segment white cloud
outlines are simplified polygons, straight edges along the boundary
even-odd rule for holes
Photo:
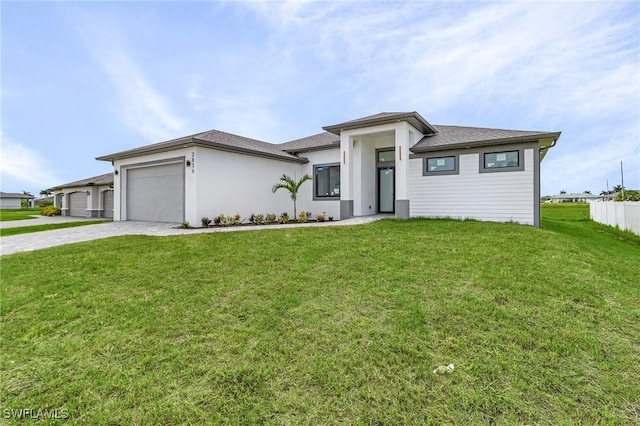
[[[298,57],[298,64],[313,55],[319,60],[318,74],[336,67],[346,74],[356,97],[364,97],[366,102],[406,105],[427,104],[438,110],[472,104],[479,108],[508,108],[510,104],[516,104],[536,113],[581,105],[580,113],[591,116],[609,110],[617,95],[627,93],[626,99],[638,88],[637,44],[628,42],[628,35],[638,21],[631,19],[615,21],[620,4],[590,3],[588,7],[578,3],[456,3],[445,5],[431,2],[383,3],[330,3],[243,3],[273,29],[270,42],[274,50]],[[610,95],[606,101],[602,101],[604,94]]]
[[[287,52],[291,64],[308,63],[313,58],[314,73],[331,75],[332,90],[340,93],[340,102],[355,113],[342,119],[355,118],[359,114],[398,109],[417,109],[429,119],[433,116],[455,117],[447,124],[501,126],[539,130],[564,131],[560,141],[543,162],[543,189],[561,186],[568,190],[595,189],[608,176],[614,179],[621,159],[626,161],[630,185],[640,185],[640,69],[637,27],[640,12],[633,2],[595,2],[587,4],[572,2],[441,3],[433,2],[376,3],[293,3],[243,3],[272,29],[270,44],[274,50]],[[456,121],[458,116],[470,121]]]
[[[186,132],[186,126],[187,120],[172,111],[172,107],[168,99],[155,89],[141,67],[128,51],[127,46],[116,25],[110,22],[108,16],[101,15],[99,21],[95,16],[83,15],[75,20],[81,22],[78,26],[78,31],[84,42],[86,49],[101,66],[115,88],[118,95],[119,103],[115,109],[118,117],[124,124],[149,141],[157,141],[179,136]]]
[[[21,144],[14,142],[2,133],[0,136],[2,140],[2,146],[0,150],[0,175],[2,175],[3,186],[2,190],[6,192],[15,192],[24,190],[26,188],[9,188],[4,186],[9,182],[12,185],[20,185],[44,189],[62,182],[54,171],[44,155],[38,151]]]

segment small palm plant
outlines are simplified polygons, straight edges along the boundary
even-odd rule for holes
[[[290,177],[284,174],[280,178],[281,182],[274,185],[271,191],[275,194],[278,189],[285,189],[290,192],[290,196],[293,201],[294,207],[294,218],[297,217],[297,209],[296,204],[298,192],[302,184],[307,181],[312,179],[311,175],[306,174],[297,181]]]

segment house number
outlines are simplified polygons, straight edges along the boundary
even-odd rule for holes
[[[194,173],[195,173],[195,153],[193,152],[191,152],[191,172]]]

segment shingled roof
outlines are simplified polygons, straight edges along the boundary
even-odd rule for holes
[[[279,144],[270,143],[216,130],[211,130],[171,140],[98,157],[97,160],[111,161],[195,146],[200,146],[300,163],[309,162],[306,158],[296,155],[308,151],[340,147],[340,131],[406,121],[426,136],[416,143],[410,150],[415,153],[472,147],[478,146],[508,144],[532,141],[547,138],[555,140],[560,136],[560,132],[527,131],[455,126],[432,125],[416,112],[384,112],[324,127],[325,132]]]
[[[109,185],[113,184],[114,180],[113,172],[112,172],[84,179],[60,185],[50,188],[53,190],[57,190],[65,188],[75,187],[105,185]]]
[[[434,134],[425,136],[410,149],[414,153],[480,146],[491,145],[510,144],[522,142],[533,141],[545,138],[549,138],[555,140],[559,138],[560,132],[531,131],[511,130],[456,126],[451,126],[433,125],[439,131]]]
[[[418,113],[414,111],[412,112],[384,112],[357,119],[333,125],[323,126],[323,130],[339,135],[341,131],[360,128],[368,126],[387,124],[402,121],[406,121],[423,134],[428,134],[435,133],[437,130]]]
[[[30,199],[34,198],[34,196],[29,194],[19,193],[12,193],[0,192],[0,198],[15,199]]]
[[[336,147],[339,147],[340,143],[340,138],[339,136],[329,132],[322,132],[324,133],[317,134],[303,138],[298,139],[277,145],[278,148],[289,153],[296,153],[318,149],[324,149]]]
[[[237,135],[216,130],[207,131],[167,141],[115,153],[95,158],[98,160],[111,161],[137,156],[169,151],[183,147],[200,146],[228,151],[244,153],[295,162],[304,163],[308,161],[290,154],[278,148],[278,145]]]

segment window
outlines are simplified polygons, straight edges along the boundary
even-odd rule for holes
[[[513,150],[515,151],[492,152],[486,152],[481,154],[480,165],[480,172],[488,172],[511,171],[519,170],[520,171],[524,170],[524,166],[522,158],[522,150]]]
[[[314,199],[335,199],[340,197],[340,168],[339,164],[330,164],[326,165],[320,165],[314,166]]]
[[[458,174],[458,157],[454,155],[450,156],[434,157],[428,157],[424,159],[423,170],[423,175],[457,174]]]
[[[451,171],[455,170],[455,157],[452,156],[448,157],[428,158],[427,161],[427,170],[430,172],[447,171]]]
[[[377,152],[378,158],[377,162],[394,162],[395,160],[395,151],[393,150],[386,150],[384,151],[379,151]]]

